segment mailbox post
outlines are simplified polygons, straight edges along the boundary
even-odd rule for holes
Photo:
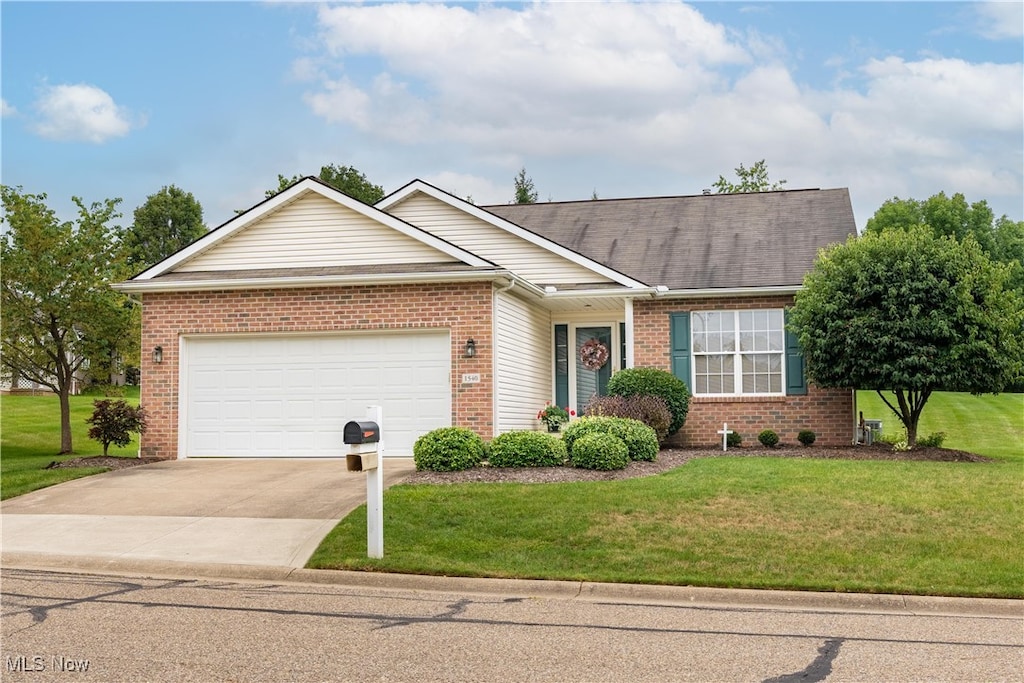
[[[382,408],[378,406],[368,406],[366,421],[351,421],[345,425],[343,434],[344,442],[350,447],[346,456],[346,466],[349,471],[366,472],[367,502],[367,555],[371,558],[383,558],[383,442],[381,433],[382,417]]]

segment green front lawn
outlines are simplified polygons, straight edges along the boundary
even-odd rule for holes
[[[930,424],[952,425],[963,414],[976,416],[948,432],[947,446],[1000,458],[995,463],[948,463],[755,458],[704,458],[657,477],[614,482],[528,485],[502,484],[400,485],[385,492],[385,559],[366,559],[365,506],[342,521],[315,553],[308,566],[434,574],[737,587],[981,596],[1024,597],[1024,395],[977,398],[947,393],[928,405],[924,432],[940,430]]]
[[[35,395],[3,395],[0,399],[0,498],[5,499],[73,479],[106,471],[102,468],[65,468],[49,470],[45,469],[51,462],[102,454],[102,445],[89,439],[87,435],[89,426],[84,420],[92,415],[93,403],[99,396],[71,396],[71,421],[75,454],[63,456],[56,455],[60,448],[60,415],[58,399],[54,394]],[[111,444],[109,455],[136,457],[139,448],[137,439],[122,449]],[[129,387],[124,400],[138,406],[138,387]]]

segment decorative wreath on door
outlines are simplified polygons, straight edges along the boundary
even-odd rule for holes
[[[602,368],[609,360],[609,348],[596,338],[591,338],[580,347],[579,354],[581,364],[586,368],[590,370],[596,371]]]

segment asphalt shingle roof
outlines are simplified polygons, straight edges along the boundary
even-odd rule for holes
[[[485,206],[481,208],[651,286],[666,285],[672,290],[799,285],[805,273],[812,267],[819,248],[843,241],[857,230],[847,188],[766,192]]]

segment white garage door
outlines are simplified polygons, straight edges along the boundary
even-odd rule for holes
[[[182,407],[183,457],[336,457],[344,455],[343,426],[348,420],[365,418],[367,405],[382,405],[385,455],[410,456],[415,439],[434,428],[451,425],[450,346],[448,331],[435,332],[353,335],[185,338],[183,350],[184,369]]]

